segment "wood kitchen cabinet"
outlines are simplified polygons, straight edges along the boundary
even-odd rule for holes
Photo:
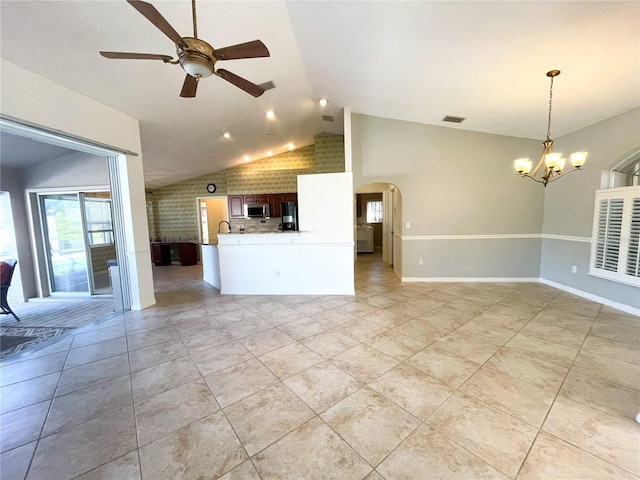
[[[281,210],[282,194],[269,194],[270,199],[271,217],[274,218],[281,216]]]
[[[228,198],[229,218],[244,218],[244,197],[241,195],[229,195]]]
[[[295,192],[291,193],[286,193],[282,194],[282,201],[297,201],[297,193]]]
[[[180,263],[184,266],[197,264],[197,245],[192,242],[151,242],[152,261],[157,266],[171,265],[172,256],[171,253],[172,248],[178,251],[178,256]]]
[[[253,203],[268,203],[270,206],[270,214],[271,218],[276,218],[281,216],[281,203],[284,201],[297,201],[297,193],[293,192],[294,193],[272,194],[261,194],[239,195],[229,195],[228,198],[229,218],[244,218],[244,204]]]

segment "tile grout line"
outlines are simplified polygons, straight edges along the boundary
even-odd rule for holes
[[[555,395],[538,430],[533,440],[526,453],[524,458],[519,467],[516,476],[517,477],[522,469],[540,433],[544,431],[543,428],[553,407],[554,407],[562,389],[572,369],[576,359],[580,352],[593,326],[598,315],[602,308],[602,306],[600,306],[595,316],[587,333],[584,337],[579,348],[578,348],[571,364],[568,368],[566,373]]]

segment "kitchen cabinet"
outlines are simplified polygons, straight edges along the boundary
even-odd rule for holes
[[[229,195],[228,198],[229,218],[244,218],[244,199],[242,195]]]
[[[295,192],[291,193],[286,193],[282,194],[282,201],[297,201],[297,193]]]
[[[181,265],[185,266],[190,265],[195,265],[197,262],[197,247],[195,243],[191,242],[151,242],[152,261],[156,266],[171,265],[171,248],[178,250],[178,255]]]
[[[291,193],[273,194],[228,195],[229,218],[244,218],[244,204],[253,203],[268,203],[270,206],[270,214],[271,218],[277,218],[281,216],[281,203],[285,201],[297,201],[297,195],[296,191]]]
[[[272,194],[268,196],[270,197],[271,215],[272,218],[280,217],[281,215],[281,204],[283,195],[281,194]]]
[[[156,242],[152,242],[151,244],[152,262],[157,266],[171,265],[171,257],[170,244],[164,244]]]

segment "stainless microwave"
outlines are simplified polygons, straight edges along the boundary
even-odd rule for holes
[[[244,204],[244,213],[245,218],[270,218],[270,205],[267,203],[250,203],[248,204]]]

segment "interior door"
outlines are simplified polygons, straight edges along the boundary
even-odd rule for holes
[[[202,244],[209,244],[210,242],[208,221],[207,210],[207,205],[205,201],[201,201],[200,204],[201,233],[202,239]]]

